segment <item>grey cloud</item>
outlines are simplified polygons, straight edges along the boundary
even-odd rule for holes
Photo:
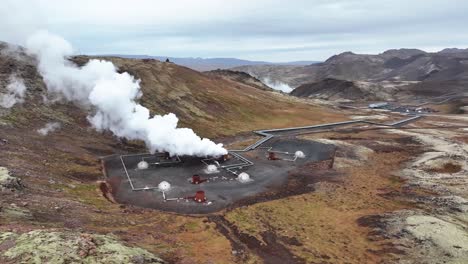
[[[467,47],[468,37],[463,34],[468,23],[468,17],[465,13],[468,8],[468,1],[456,0],[392,0],[375,1],[371,0],[292,0],[288,1],[270,0],[249,1],[245,0],[229,1],[200,0],[195,3],[183,1],[154,1],[140,0],[135,5],[133,1],[84,1],[88,9],[76,4],[73,10],[61,1],[52,0],[48,1],[33,1],[42,17],[50,17],[46,24],[48,29],[66,36],[83,53],[131,53],[178,56],[229,57],[241,57],[251,59],[280,61],[304,59],[324,59],[336,53],[349,50],[357,52],[380,52],[388,48],[412,47],[424,49],[450,46]],[[112,3],[112,8],[106,7]]]

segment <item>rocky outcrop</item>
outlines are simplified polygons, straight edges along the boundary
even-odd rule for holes
[[[329,78],[322,81],[314,83],[304,84],[300,86],[293,90],[290,94],[294,96],[301,97],[313,97],[323,99],[339,99],[334,97],[338,94],[340,98],[355,99],[362,98],[364,95],[363,91],[358,88],[353,82],[334,79]]]
[[[223,78],[224,79],[233,81],[251,86],[258,89],[265,90],[273,90],[258,79],[254,77],[247,73],[239,71],[226,70],[218,69],[219,70],[215,70],[209,71],[204,73],[210,76]]]
[[[459,93],[464,91],[468,80],[468,51],[461,49],[447,49],[437,53],[430,53],[415,49],[399,49],[397,50],[389,50],[378,55],[358,54],[350,52],[345,52],[331,57],[322,63],[303,66],[261,65],[254,65],[237,67],[232,69],[246,72],[260,79],[269,79],[287,84],[292,87],[301,88],[297,93],[301,93],[304,85],[319,84],[335,91],[337,87],[328,80],[340,80],[344,81],[369,83],[369,86],[375,86],[376,90],[369,93],[382,92],[392,94],[389,90],[400,82],[415,82],[405,88],[409,91],[404,98],[410,98],[416,94],[424,97],[431,96],[437,96],[449,93]],[[347,93],[342,95],[338,92],[335,97],[348,98]],[[375,98],[380,101],[385,98]]]
[[[304,84],[293,90],[290,94],[299,97],[307,97],[327,100],[340,101],[345,101],[349,100],[354,101],[377,101],[379,100],[392,101],[407,97],[411,92],[412,87],[418,83],[414,82],[394,81],[386,81],[378,83],[361,81],[350,81],[329,78],[313,83]]]
[[[108,235],[86,234],[68,231],[35,230],[26,233],[20,234],[12,232],[6,232],[0,233],[0,260],[9,261],[15,261],[18,263],[110,263],[132,263],[137,264],[150,263],[154,264],[165,263],[162,259],[142,248],[130,247],[123,245],[116,237]]]
[[[331,57],[322,63],[303,66],[259,65],[244,66],[233,68],[235,70],[247,72],[259,78],[272,78],[286,83],[294,87],[297,87],[302,84],[320,81],[329,78],[353,81],[389,81],[393,80],[402,81],[440,81],[468,79],[468,51],[459,49],[444,50],[437,53],[428,53],[420,50],[412,49],[399,49],[397,50],[389,50],[383,53],[375,55],[361,54],[357,54],[350,52],[345,52]]]
[[[22,185],[21,179],[11,176],[9,172],[6,168],[2,167],[0,167],[0,191],[4,191],[9,190],[11,191],[20,190],[24,188],[23,183]]]

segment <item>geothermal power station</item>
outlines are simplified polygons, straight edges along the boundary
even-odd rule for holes
[[[361,125],[383,127],[398,127],[418,119],[422,116],[415,115],[389,124],[384,124],[360,120],[309,126],[257,131],[254,132],[263,138],[241,150],[230,150],[225,155],[206,157],[198,157],[187,155],[171,155],[167,152],[163,152],[122,155],[113,155],[101,158],[103,165],[108,187],[114,198],[120,203],[137,205],[144,207],[189,214],[200,214],[214,212],[233,205],[254,202],[263,197],[286,190],[289,186],[290,181],[298,181],[300,185],[307,185],[312,179],[293,179],[299,175],[307,174],[312,178],[316,169],[331,169],[333,165],[335,152],[335,146],[297,138],[297,136],[306,133],[322,132],[339,127]]]

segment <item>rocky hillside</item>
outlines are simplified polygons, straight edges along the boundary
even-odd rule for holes
[[[268,117],[273,113],[281,119],[289,118],[290,112],[270,107],[272,101],[276,105],[290,108],[297,112],[294,122],[306,123],[310,121],[307,114],[311,105],[297,102],[288,96],[283,96],[270,90],[266,91],[258,88],[262,85],[255,80],[245,80],[241,81],[230,78],[220,78],[211,74],[201,73],[188,68],[155,60],[126,59],[110,57],[100,57],[98,58],[111,61],[122,71],[128,72],[141,80],[143,95],[140,102],[156,114],[175,113],[181,121],[181,126],[188,126],[205,135],[212,137],[231,135],[240,131],[249,131],[259,125],[263,127],[271,126],[271,121]],[[91,58],[87,57],[77,57],[72,60],[79,65],[86,63]]]
[[[350,100],[358,100],[368,96],[370,94],[366,90],[361,88],[358,84],[352,81],[348,81],[328,78],[318,82],[314,83],[304,84],[300,86],[293,90],[290,94],[294,96],[301,97],[308,97],[312,96],[316,98],[324,99],[329,100],[339,100],[344,98]],[[370,100],[375,100],[375,98],[366,98]]]
[[[257,77],[268,77],[280,80],[296,87],[301,84],[320,81],[327,78],[331,78],[347,80],[369,80],[378,81],[389,80],[412,81],[436,81],[462,79],[468,79],[468,51],[457,49],[448,49],[435,53],[428,53],[420,50],[412,49],[401,49],[399,50],[389,50],[383,53],[376,55],[371,55],[357,54],[350,52],[343,53],[331,57],[322,63],[304,66],[291,66],[287,67],[281,66],[255,66],[237,67],[233,69],[249,72]]]
[[[0,95],[8,94],[12,76],[24,83],[26,90],[22,99],[8,109],[0,106],[0,263],[30,263],[35,256],[28,254],[31,248],[39,248],[35,261],[39,258],[44,262],[62,262],[101,263],[161,263],[159,257],[171,263],[207,263],[212,262],[231,263],[233,257],[230,242],[204,217],[197,218],[181,216],[112,203],[103,196],[96,183],[103,179],[98,157],[118,153],[141,152],[146,150],[142,142],[120,140],[108,132],[99,132],[90,127],[87,117],[88,107],[55,100],[48,93],[42,77],[38,72],[35,59],[26,55],[20,47],[12,48],[2,44],[0,48]],[[173,64],[150,60],[111,58],[101,58],[113,61],[120,71],[127,71],[141,80],[143,96],[140,100],[153,114],[176,113],[180,120],[180,126],[191,127],[201,136],[211,137],[218,141],[229,142],[229,137],[239,133],[262,128],[309,124],[342,119],[339,114],[326,111],[309,103],[273,92],[263,90],[248,84],[205,74]],[[63,253],[63,259],[50,259],[50,247]],[[90,58],[82,56],[71,59],[78,65],[84,65]]]
[[[313,64],[308,66],[274,65],[255,65],[243,66],[231,68],[231,70],[245,72],[259,79],[269,79],[273,81],[282,82],[286,83],[293,87],[296,87],[300,85],[305,83],[309,83],[313,80],[315,80],[315,76],[314,72],[318,64]]]
[[[468,51],[460,49],[446,49],[436,53],[429,53],[415,49],[401,49],[399,50],[390,50],[377,55],[364,55],[347,52],[331,57],[323,63],[304,66],[254,66],[236,67],[235,70],[245,71],[258,78],[269,78],[287,83],[293,87],[317,85],[323,87],[327,84],[327,79],[333,79],[364,82],[379,89],[375,90],[388,96],[392,92],[384,89],[391,87],[401,87],[401,82],[413,82],[412,85],[406,85],[406,89],[414,89],[424,94],[420,87],[428,87],[427,94],[438,93],[433,89],[438,89],[440,94],[448,91],[439,87],[444,86],[450,86],[451,92],[460,92],[466,90],[465,86],[468,79]],[[297,93],[304,95],[304,87]],[[347,94],[343,94],[342,98],[352,98]],[[336,88],[328,87],[333,90],[328,93],[335,93]],[[369,94],[365,97],[375,97],[375,95]],[[416,81],[422,83],[417,85]],[[307,96],[314,96],[312,93]],[[386,99],[383,97],[378,100]]]
[[[306,65],[310,64],[317,63],[316,61],[296,61],[280,63],[261,61],[252,61],[234,58],[198,58],[188,57],[184,58],[178,57],[156,56],[144,55],[133,55],[113,54],[103,55],[109,57],[109,56],[116,57],[134,59],[155,59],[161,61],[166,61],[166,59],[176,64],[190,68],[194,70],[201,71],[210,71],[220,69],[227,69],[240,66],[253,65]]]
[[[304,84],[291,91],[290,95],[301,97],[306,97],[337,101],[378,101],[382,100],[389,101],[404,101],[409,99],[413,100],[426,100],[432,97],[438,97],[450,94],[456,94],[461,95],[465,93],[468,82],[463,80],[445,81],[426,81],[422,82],[412,81],[383,81],[379,82],[367,81],[350,81],[328,78],[317,82]]]
[[[210,76],[221,78],[225,80],[233,81],[238,83],[242,83],[259,89],[269,91],[273,91],[273,89],[269,87],[256,78],[247,73],[238,71],[227,70],[223,70],[217,69],[219,70],[215,70],[206,72],[204,73]]]

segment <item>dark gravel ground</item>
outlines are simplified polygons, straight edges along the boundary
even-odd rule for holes
[[[289,194],[296,193],[283,187],[288,186],[290,181],[297,181],[294,176],[302,167],[308,169],[307,165],[318,161],[330,159],[334,150],[334,146],[311,141],[292,138],[275,138],[255,150],[243,153],[242,155],[253,162],[253,166],[241,169],[251,176],[252,182],[242,183],[236,180],[236,176],[222,169],[216,174],[206,174],[205,167],[200,158],[186,157],[181,157],[182,163],[166,166],[152,166],[146,170],[137,170],[137,165],[141,160],[141,156],[124,157],[124,161],[135,188],[141,188],[147,186],[157,186],[162,180],[170,183],[172,187],[166,194],[167,198],[180,198],[192,196],[199,190],[205,191],[207,199],[212,204],[204,203],[197,203],[191,200],[165,201],[160,190],[133,191],[127,179],[119,155],[105,158],[105,165],[108,181],[112,186],[115,199],[121,203],[187,214],[201,214],[215,212],[227,207],[235,207],[237,202],[243,205],[247,201],[255,202],[255,197],[263,197],[267,193],[273,199],[282,193]],[[273,147],[274,150],[288,152],[303,151],[307,156],[303,159],[298,159],[294,162],[282,160],[268,160],[265,147]],[[193,174],[199,174],[202,179],[209,180],[197,185],[189,183]],[[238,161],[233,158],[220,164],[225,165]],[[282,154],[277,157],[286,157]],[[313,177],[313,171],[311,171],[311,177]]]

